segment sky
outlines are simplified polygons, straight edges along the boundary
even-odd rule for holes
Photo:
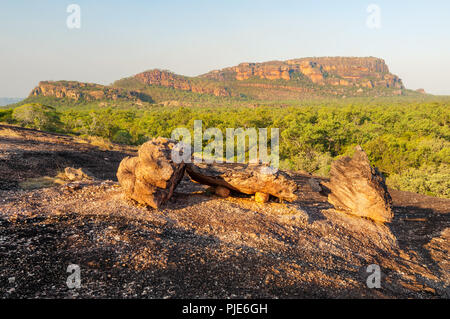
[[[153,68],[167,69],[179,74],[194,76],[213,70],[236,65],[242,62],[259,62],[317,56],[374,56],[384,59],[392,72],[400,77],[408,89],[424,88],[428,93],[450,95],[450,1],[446,0],[347,1],[228,0],[142,1],[136,0],[0,0],[0,97],[25,97],[42,80],[72,80],[105,84]],[[67,7],[72,4],[80,5],[80,28],[69,28]],[[370,5],[375,5],[376,11],[367,11]]]

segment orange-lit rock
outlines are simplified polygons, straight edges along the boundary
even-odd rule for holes
[[[269,201],[269,194],[265,193],[257,192],[255,194],[255,201],[259,203],[265,203]]]
[[[219,81],[223,81],[231,78],[241,82],[255,77],[261,79],[276,80],[282,79],[288,81],[292,80],[292,73],[300,73],[308,78],[315,84],[341,86],[362,86],[370,88],[377,87],[396,88],[400,89],[403,88],[402,81],[395,75],[391,74],[384,60],[372,57],[364,58],[342,57],[321,57],[317,58],[307,58],[295,59],[284,61],[275,61],[260,63],[242,63],[235,67],[212,71],[200,77]],[[376,78],[376,82],[371,80]]]
[[[386,186],[384,177],[376,168],[372,167],[365,152],[358,146],[353,157],[344,157],[332,163],[330,174],[330,182],[323,184],[331,191],[328,197],[328,201],[334,206],[336,210],[371,219],[381,222],[389,222],[393,220],[392,200]]]
[[[36,88],[34,88],[30,94],[30,96],[46,96],[60,98],[69,98],[77,101],[81,99],[88,101],[111,99],[113,100],[122,99],[151,102],[152,101],[151,97],[140,92],[105,86],[97,84],[77,82],[75,81],[41,81]]]
[[[190,78],[172,73],[173,72],[163,71],[155,69],[137,74],[135,78],[141,82],[150,85],[156,85],[174,88],[187,91],[191,91],[197,93],[206,94],[210,94],[218,96],[230,96],[225,87],[221,86],[220,84],[214,85],[210,83],[193,82]]]

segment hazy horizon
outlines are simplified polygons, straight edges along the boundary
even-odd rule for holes
[[[2,49],[0,53],[0,97],[25,97],[41,80],[71,80],[104,84],[153,68],[167,69],[182,75],[193,76],[245,62],[259,62],[316,56],[373,56],[385,60],[391,72],[399,76],[408,89],[424,88],[430,94],[450,94],[447,77],[450,72],[450,44],[447,40],[450,29],[450,3],[443,1],[400,1],[393,3],[386,1],[351,1],[341,4],[329,1],[229,1],[222,3],[202,1],[178,1],[145,3],[138,1],[56,1],[55,0],[0,2],[0,20]],[[70,30],[65,23],[69,15],[65,10],[73,2],[81,7],[81,27]],[[370,28],[366,22],[371,13],[366,10],[373,2],[380,10],[380,28]]]

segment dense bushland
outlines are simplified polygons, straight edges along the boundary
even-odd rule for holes
[[[270,105],[252,108],[240,106],[214,107],[164,107],[160,106],[119,108],[101,107],[66,108],[50,109],[34,104],[12,110],[0,110],[0,121],[73,134],[82,135],[99,136],[118,143],[139,145],[151,137],[160,136],[170,137],[172,130],[178,127],[186,127],[192,131],[194,120],[202,120],[204,129],[211,127],[217,127],[225,133],[225,128],[280,128],[280,158],[282,168],[305,171],[324,176],[328,174],[332,160],[343,155],[351,155],[355,145],[359,144],[365,149],[373,165],[377,166],[386,176],[389,185],[394,188],[432,195],[450,198],[450,103],[445,101],[438,102],[402,103],[368,103],[346,102],[309,105]]]

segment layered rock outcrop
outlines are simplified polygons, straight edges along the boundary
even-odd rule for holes
[[[251,195],[256,194],[257,200],[261,202],[267,201],[269,194],[282,200],[293,201],[297,199],[295,192],[297,189],[297,184],[288,178],[283,172],[279,171],[274,172],[269,167],[262,165],[256,165],[232,163],[214,163],[212,164],[201,163],[197,164],[187,164],[186,171],[193,180],[202,184],[219,187],[223,187],[238,192]]]
[[[185,167],[185,163],[175,163],[171,157],[172,150],[178,142],[159,137],[143,144],[139,149],[137,157],[125,157],[120,164],[117,174],[118,179],[127,197],[145,205],[155,208],[159,208],[169,200],[173,194],[174,190],[184,175]]]
[[[212,71],[203,75],[193,77],[183,76],[164,70],[154,69],[137,74],[132,77],[117,81],[111,86],[71,81],[43,81],[31,92],[30,96],[47,96],[89,101],[127,99],[125,100],[152,102],[152,97],[145,93],[148,86],[158,86],[165,87],[202,94],[207,94],[222,97],[241,97],[266,100],[277,99],[293,99],[318,96],[332,96],[336,95],[347,96],[379,96],[402,95],[404,87],[401,79],[390,72],[384,60],[372,57],[363,58],[349,57],[320,57],[318,58],[305,58],[259,63],[242,63],[236,66]],[[164,98],[160,98],[159,103],[165,102]]]
[[[341,86],[382,87],[402,89],[403,85],[401,79],[390,73],[388,68],[384,60],[372,57],[364,58],[342,57],[322,57],[317,58],[309,58],[293,59],[285,61],[276,61],[260,63],[242,63],[237,66],[214,71],[207,73],[201,77],[223,81],[233,79],[240,81],[247,80],[254,77],[257,78],[273,80],[281,79],[289,81],[301,76],[306,76],[309,80],[315,84]]]
[[[134,77],[141,82],[148,85],[155,85],[173,88],[196,93],[207,94],[211,94],[217,96],[229,96],[230,94],[224,86],[218,84],[210,83],[205,82],[200,80],[194,81],[190,78],[172,73],[172,72],[155,69],[137,74]]]
[[[148,102],[152,101],[151,97],[138,91],[127,90],[119,88],[114,88],[98,84],[77,82],[75,81],[41,81],[36,88],[34,88],[30,94],[30,96],[42,96],[60,98],[68,98],[76,101],[81,100],[89,101],[102,100],[114,100],[123,99],[137,101]]]
[[[282,200],[293,201],[297,199],[295,192],[297,188],[297,184],[280,171],[275,171],[264,165],[251,165],[231,163],[214,164],[198,163],[194,164],[176,163],[172,160],[172,151],[176,146],[178,142],[160,137],[143,144],[140,148],[137,157],[127,157],[122,160],[117,171],[117,177],[127,197],[140,203],[155,208],[159,208],[171,198],[174,190],[180,181],[186,169],[192,180],[205,185],[214,186],[216,195],[223,197],[229,196],[231,190],[246,194],[255,194],[255,200],[262,203],[268,201],[270,194]]]
[[[336,210],[371,219],[380,222],[389,222],[393,220],[392,200],[386,186],[384,177],[376,168],[372,167],[365,152],[358,146],[353,157],[344,157],[332,163],[330,174],[330,182],[322,184],[331,191],[328,196],[328,201],[334,206]]]

